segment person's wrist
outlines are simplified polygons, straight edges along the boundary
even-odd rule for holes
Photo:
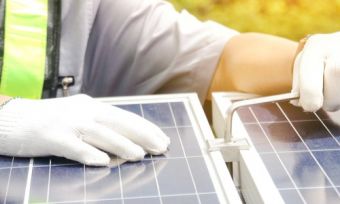
[[[0,105],[1,105],[12,99],[13,97],[8,96],[0,95]]]
[[[15,99],[15,97],[6,96],[2,95],[0,95],[0,108],[1,110],[3,106],[4,107],[6,104]]]
[[[310,37],[313,35],[311,34],[309,34],[307,35],[301,39],[299,40],[299,44],[297,49],[296,51],[296,55],[302,51],[304,49],[305,45]]]

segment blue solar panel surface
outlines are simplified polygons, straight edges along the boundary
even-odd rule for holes
[[[91,167],[60,158],[53,157],[49,158],[37,158],[33,159],[6,157],[0,156],[0,203],[21,203],[25,201],[29,203],[115,203],[123,203],[127,204],[140,203],[160,203],[164,204],[171,203],[199,203],[204,204],[219,203],[218,198],[191,123],[183,101],[167,103],[120,105],[121,108],[134,112],[155,123],[171,138],[171,144],[167,153],[162,156],[147,156],[142,162],[126,163],[113,168],[103,167]]]
[[[334,121],[334,117],[330,118],[326,112],[322,111],[315,113],[308,113],[287,103],[271,103],[267,104],[246,107],[237,111],[255,147],[274,182],[285,202],[297,204],[302,203],[340,203],[340,126]]]

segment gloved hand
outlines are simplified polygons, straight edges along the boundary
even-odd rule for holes
[[[0,111],[0,154],[4,155],[32,157],[33,156],[44,156],[53,155],[63,157],[90,165],[108,165],[110,161],[109,157],[104,151],[118,156],[124,159],[132,161],[139,160],[145,156],[146,152],[157,155],[165,152],[170,142],[169,138],[155,125],[137,115],[110,105],[99,102],[86,95],[78,95],[70,97],[40,100],[15,99],[6,104]]]
[[[293,77],[293,85],[292,92],[297,92],[301,95],[299,100],[291,101],[295,105],[300,106],[307,111],[316,111],[321,108],[323,108],[328,111],[335,111],[340,109],[340,32],[329,34],[318,34],[310,36],[307,40],[301,52],[297,56],[294,64]]]

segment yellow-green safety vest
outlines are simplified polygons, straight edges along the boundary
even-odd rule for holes
[[[12,96],[16,96],[36,99],[44,97],[52,97],[56,95],[58,84],[59,48],[61,21],[61,0],[0,0],[0,90],[0,94]]]

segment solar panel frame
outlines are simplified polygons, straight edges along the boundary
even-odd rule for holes
[[[238,114],[234,114],[232,123],[233,125],[232,134],[235,139],[246,138],[250,144],[249,149],[237,150],[236,149],[232,155],[233,163],[233,178],[236,186],[240,189],[246,203],[254,204],[261,203],[284,203],[284,202],[260,157],[252,144],[248,134],[241,121]],[[224,138],[226,121],[226,114],[228,109],[232,103],[232,101],[235,101],[253,98],[258,96],[255,95],[239,93],[214,92],[212,96],[213,128],[216,136],[220,138]],[[230,154],[230,151],[221,151],[225,158]],[[235,158],[235,154],[237,154],[238,158]]]
[[[143,161],[135,164],[135,167],[123,166],[118,166],[115,173],[111,179],[122,190],[116,199],[104,199],[99,200],[91,199],[91,194],[87,193],[87,188],[100,188],[100,186],[91,186],[91,181],[96,178],[91,169],[83,165],[75,163],[71,161],[66,162],[57,158],[51,160],[41,159],[32,159],[10,158],[6,162],[8,172],[1,169],[1,161],[0,164],[0,172],[9,175],[6,186],[5,202],[7,197],[7,191],[12,190],[11,175],[20,176],[24,179],[26,179],[25,186],[22,186],[23,198],[23,203],[36,202],[29,199],[32,192],[30,188],[30,185],[43,186],[32,193],[46,193],[47,200],[56,203],[63,203],[68,202],[73,203],[82,202],[101,202],[118,203],[122,200],[125,203],[134,203],[144,201],[150,203],[171,203],[185,198],[186,202],[202,203],[214,201],[214,197],[208,193],[200,193],[208,191],[209,187],[204,186],[205,181],[199,178],[200,172],[196,171],[203,168],[191,168],[201,164],[200,158],[203,158],[207,169],[210,175],[220,203],[242,203],[234,186],[220,153],[216,152],[210,153],[207,150],[205,140],[213,138],[212,132],[207,122],[196,94],[183,94],[176,95],[172,95],[108,98],[97,99],[103,102],[116,105],[125,105],[138,104],[142,107],[138,113],[147,117],[147,108],[148,104],[168,104],[171,111],[171,116],[174,120],[174,127],[161,127],[165,130],[175,130],[175,134],[179,135],[188,131],[193,131],[197,137],[198,144],[201,148],[202,156],[197,156],[198,149],[188,149],[188,155],[184,155],[184,160],[182,155],[172,155],[171,149],[167,154],[172,158],[166,158],[168,167],[168,170],[157,171],[157,168],[162,168],[156,162],[161,163],[162,159],[150,156]],[[125,181],[131,182],[131,179],[125,180],[124,174],[130,175],[129,168],[138,171],[138,168],[152,168],[155,175],[153,176],[156,181],[156,185],[153,184],[154,190],[147,189],[152,196],[142,196],[145,190],[141,192],[136,188],[131,191],[123,192]],[[191,179],[196,193],[179,193],[180,197],[176,197],[176,191],[182,187],[176,185],[175,180],[172,184],[166,183],[176,187],[169,189],[159,184],[163,178],[177,170],[181,169],[181,165],[186,173]],[[58,182],[66,182],[73,179],[79,179],[76,183],[80,183],[82,187],[79,192],[68,195],[70,199],[54,197],[53,192],[67,190],[58,188]],[[175,104],[178,102],[183,103],[188,115],[189,119],[192,123],[192,128],[186,125],[186,120],[175,119],[176,115],[172,109],[170,104]],[[139,193],[139,196],[124,198],[125,193],[134,192],[134,196]],[[138,187],[138,181],[146,177],[143,175],[133,180]],[[57,175],[65,172],[68,174],[61,180]],[[71,165],[74,170],[70,171],[63,171]],[[182,148],[185,141],[178,141]],[[38,176],[43,174],[48,175],[48,177]],[[119,175],[119,183],[115,177]],[[41,192],[41,189],[46,189],[46,192]],[[143,165],[143,163],[149,163],[150,165]],[[161,173],[156,175],[156,171]],[[70,184],[69,188],[74,187]],[[157,190],[158,194],[154,195]]]

